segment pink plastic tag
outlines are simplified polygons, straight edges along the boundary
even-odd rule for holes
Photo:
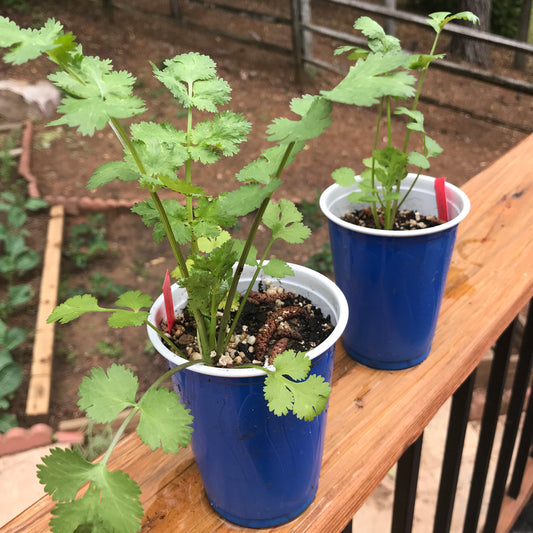
[[[173,300],[171,291],[169,271],[167,269],[163,286],[163,291],[165,307],[167,321],[168,327],[168,333],[170,334],[175,321],[175,315],[174,311]]]
[[[438,212],[438,218],[446,222],[449,220],[448,209],[446,194],[446,184],[445,177],[440,177],[435,179],[435,188],[436,200]]]

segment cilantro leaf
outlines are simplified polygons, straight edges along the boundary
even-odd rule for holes
[[[264,393],[270,410],[279,416],[284,415],[291,411],[300,419],[311,420],[325,409],[331,390],[329,385],[322,376],[308,375],[311,363],[303,352],[294,353],[291,349],[277,356],[274,360],[273,364],[275,371],[266,368],[267,376],[265,380]]]
[[[310,229],[301,222],[303,217],[294,203],[285,199],[281,199],[279,205],[271,201],[268,205],[263,216],[263,223],[272,230],[272,239],[280,238],[289,243],[295,244],[299,244],[309,237],[311,233]]]
[[[293,413],[299,418],[307,421],[311,420],[316,416],[325,410],[331,390],[330,385],[326,382],[322,376],[314,375],[310,375],[305,381],[292,385],[292,391],[294,395],[294,401],[292,409]]]
[[[67,323],[75,319],[88,312],[102,312],[108,310],[99,306],[95,297],[89,294],[79,295],[70,298],[55,308],[49,316],[46,323],[51,323],[59,320],[63,324]]]
[[[216,112],[218,106],[229,102],[231,89],[225,81],[216,77],[216,65],[209,57],[198,53],[182,54],[164,62],[165,67],[162,71],[153,64],[154,76],[169,89],[176,99],[186,108],[195,107],[200,110]]]
[[[300,98],[296,98],[291,101],[291,109],[295,114],[300,115],[301,120],[295,121],[285,118],[275,119],[271,125],[267,128],[267,139],[272,142],[281,141],[285,143],[305,141],[319,136],[331,123],[331,104],[325,99],[318,96],[305,95]]]
[[[256,183],[251,183],[245,184],[238,189],[231,191],[220,196],[219,198],[221,209],[228,214],[236,217],[240,216],[244,216],[250,213],[259,207],[265,198],[269,197],[282,183],[281,180],[273,180],[263,187]]]
[[[320,91],[324,97],[335,102],[365,106],[369,106],[378,103],[380,97],[387,96],[406,99],[415,95],[414,85],[416,78],[404,71],[395,70],[404,66],[410,55],[400,52],[384,56],[379,54],[371,54],[364,60],[359,60],[349,71],[345,78],[333,89],[329,91]]]
[[[59,72],[49,75],[49,79],[57,86],[68,93],[57,110],[65,115],[50,124],[59,125],[65,124],[72,127],[77,127],[79,132],[85,135],[93,135],[95,130],[103,129],[111,118],[127,118],[145,112],[144,104],[142,100],[132,95],[132,89],[135,79],[130,73],[124,71],[118,72],[112,71],[111,61],[89,56],[81,56],[79,64],[72,72]]]
[[[168,216],[175,238],[179,244],[184,244],[190,241],[191,235],[190,228],[186,222],[187,215],[185,206],[181,205],[176,199],[163,199],[162,204]],[[161,242],[166,236],[165,231],[157,210],[152,199],[148,199],[144,201],[138,202],[130,209],[135,213],[141,216],[143,223],[148,227],[154,226],[153,237],[156,242]]]
[[[80,385],[78,406],[87,413],[89,417],[98,423],[108,423],[114,420],[118,414],[128,407],[134,406],[138,385],[138,380],[130,370],[121,365],[114,364],[105,371],[100,367],[96,367],[91,370],[89,377],[84,377]]]
[[[355,172],[353,169],[346,167],[342,167],[337,169],[332,173],[332,177],[336,183],[340,185],[345,187],[353,185],[356,183],[355,178]]]
[[[191,157],[195,160],[199,160],[205,163],[211,163],[216,161],[222,156],[231,156],[235,154],[239,151],[238,145],[246,140],[251,128],[251,124],[246,120],[242,114],[238,114],[231,111],[226,111],[210,120],[198,123],[192,132],[192,138]]]
[[[192,430],[191,426],[193,419],[189,411],[179,401],[178,395],[167,389],[162,388],[148,390],[140,403],[141,416],[137,431],[139,436],[151,449],[162,448],[165,453],[171,452],[177,453],[180,447],[185,447],[190,441]]]
[[[114,328],[133,327],[137,327],[145,324],[147,319],[149,315],[149,311],[134,311],[122,309],[118,309],[113,311],[107,322],[110,327]]]
[[[451,21],[456,20],[466,20],[474,24],[479,24],[479,18],[475,15],[469,11],[465,11],[453,15],[449,12],[437,12],[430,14],[427,20],[428,24],[434,29],[437,34],[440,34],[446,24]]]
[[[150,179],[159,175],[165,175],[172,176],[180,166],[184,164],[189,158],[189,154],[184,145],[185,141],[185,133],[177,130],[173,126],[166,122],[161,124],[142,122],[131,126],[131,133],[137,153],[143,164],[146,178]],[[130,161],[133,165],[133,157],[129,152],[126,156],[126,161]],[[161,184],[154,178],[153,184],[160,188]]]
[[[267,263],[262,266],[262,269],[266,275],[275,278],[284,278],[285,276],[289,276],[294,275],[292,268],[284,261],[280,259],[276,258],[271,258]]]
[[[45,489],[58,503],[52,512],[53,516],[49,525],[56,531],[73,531],[84,530],[127,533],[133,531],[140,531],[140,522],[144,512],[140,502],[140,488],[128,475],[120,471],[110,472],[103,463],[91,463],[82,458],[78,453],[68,449],[54,448],[49,455],[43,458],[43,464],[38,465],[38,476]],[[75,499],[78,491],[86,482],[91,482],[83,497]]]
[[[372,52],[384,54],[391,52],[401,52],[401,44],[399,39],[393,36],[387,35],[382,27],[375,21],[369,17],[363,16],[356,20],[354,24],[354,28],[361,31],[368,39],[368,46]]]
[[[245,166],[236,176],[239,181],[255,181],[266,185],[274,179],[279,169],[280,165],[287,150],[287,144],[282,144],[267,149],[255,160]],[[286,166],[294,160],[294,154],[303,148],[304,142],[296,143],[287,161]]]
[[[132,168],[131,165],[123,161],[114,161],[112,162],[104,163],[97,168],[87,183],[87,189],[95,189],[100,186],[104,185],[116,179],[126,182],[138,180],[140,176],[138,169]]]
[[[117,300],[115,305],[122,307],[129,307],[135,311],[139,311],[140,309],[152,306],[153,302],[152,298],[148,294],[144,294],[137,290],[132,290],[126,292],[119,296]]]
[[[15,23],[4,17],[0,17],[0,46],[5,47],[13,46],[12,50],[4,56],[4,60],[15,65],[19,65],[38,57],[44,52],[54,49],[57,45],[57,41],[63,33],[61,24],[53,19],[49,19],[40,29],[20,29]]]
[[[426,156],[415,151],[411,151],[407,157],[407,163],[418,167],[424,169],[430,168],[430,164]]]
[[[54,500],[59,501],[67,501],[75,498],[80,487],[89,480],[88,472],[95,466],[85,459],[77,452],[68,448],[52,448],[49,455],[42,458],[43,464],[38,465],[37,470],[37,475],[46,492],[51,495]]]

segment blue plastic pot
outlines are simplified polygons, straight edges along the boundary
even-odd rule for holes
[[[200,365],[178,372],[173,378],[176,392],[194,416],[192,447],[208,499],[216,511],[226,519],[244,527],[272,527],[289,521],[301,513],[312,501],[317,490],[321,464],[326,422],[326,411],[310,422],[301,421],[291,414],[279,417],[268,410],[263,393],[265,374],[259,369],[225,369]],[[347,302],[339,288],[327,278],[305,267],[291,265],[296,275],[282,280],[281,284],[286,288],[307,297],[327,315],[331,318],[336,327],[326,341],[307,353],[312,360],[312,372],[331,382],[335,343],[339,338],[347,322]],[[156,349],[173,365],[180,364],[183,360],[164,346],[155,332],[149,329],[149,336]],[[186,303],[186,292],[174,285],[173,290],[175,308],[178,312]],[[164,312],[162,295],[153,306],[150,320],[157,325]],[[251,279],[248,267],[240,280]]]
[[[336,282],[347,297],[349,308],[349,321],[343,336],[344,347],[351,357],[369,367],[380,369],[395,370],[408,368],[420,363],[428,356],[434,335],[459,222],[467,215],[470,205],[468,198],[460,189],[450,184],[446,185],[448,209],[450,221],[437,227],[407,231],[387,231],[360,227],[343,221],[341,217],[347,212],[364,206],[350,203],[347,198],[351,192],[358,190],[357,185],[345,188],[335,184],[326,189],[320,198],[320,206],[328,221]],[[433,178],[421,175],[402,208],[416,210],[425,215],[437,215]],[[407,191],[415,176],[409,175],[402,185],[402,193]]]

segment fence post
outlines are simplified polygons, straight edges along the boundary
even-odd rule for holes
[[[523,0],[521,11],[520,23],[517,38],[521,41],[528,42],[528,38],[530,30],[531,16],[533,7],[532,4],[532,0]],[[526,65],[527,55],[521,52],[516,52],[514,59],[514,68],[520,70],[524,70]]]
[[[302,7],[301,0],[291,0],[292,39],[292,43],[295,75],[295,81],[297,85],[301,85],[303,80],[303,64],[304,44],[302,22]]]
[[[182,13],[179,0],[169,0],[170,6],[170,12],[172,17],[176,19],[180,24],[182,21]]]
[[[384,29],[388,35],[395,36],[396,32],[396,24],[394,19],[385,17],[384,22]],[[396,10],[396,0],[383,0],[385,6],[392,9]]]

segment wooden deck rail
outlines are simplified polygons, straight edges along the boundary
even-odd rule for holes
[[[319,488],[314,502],[301,516],[284,526],[275,528],[275,532],[338,532],[343,530],[352,517],[402,455],[418,438],[437,411],[475,369],[484,355],[533,295],[533,134],[462,187],[471,199],[472,211],[460,227],[432,352],[426,361],[412,369],[397,372],[375,371],[359,365],[348,357],[339,342],[335,364],[333,390],[329,408],[325,449]],[[151,451],[134,436],[128,436],[122,443],[110,465],[112,469],[123,469],[140,482],[146,517],[142,531],[170,532],[216,532],[240,530],[222,519],[210,508],[190,449],[174,456]],[[51,501],[45,496],[8,524],[5,531],[32,533],[47,531]]]

